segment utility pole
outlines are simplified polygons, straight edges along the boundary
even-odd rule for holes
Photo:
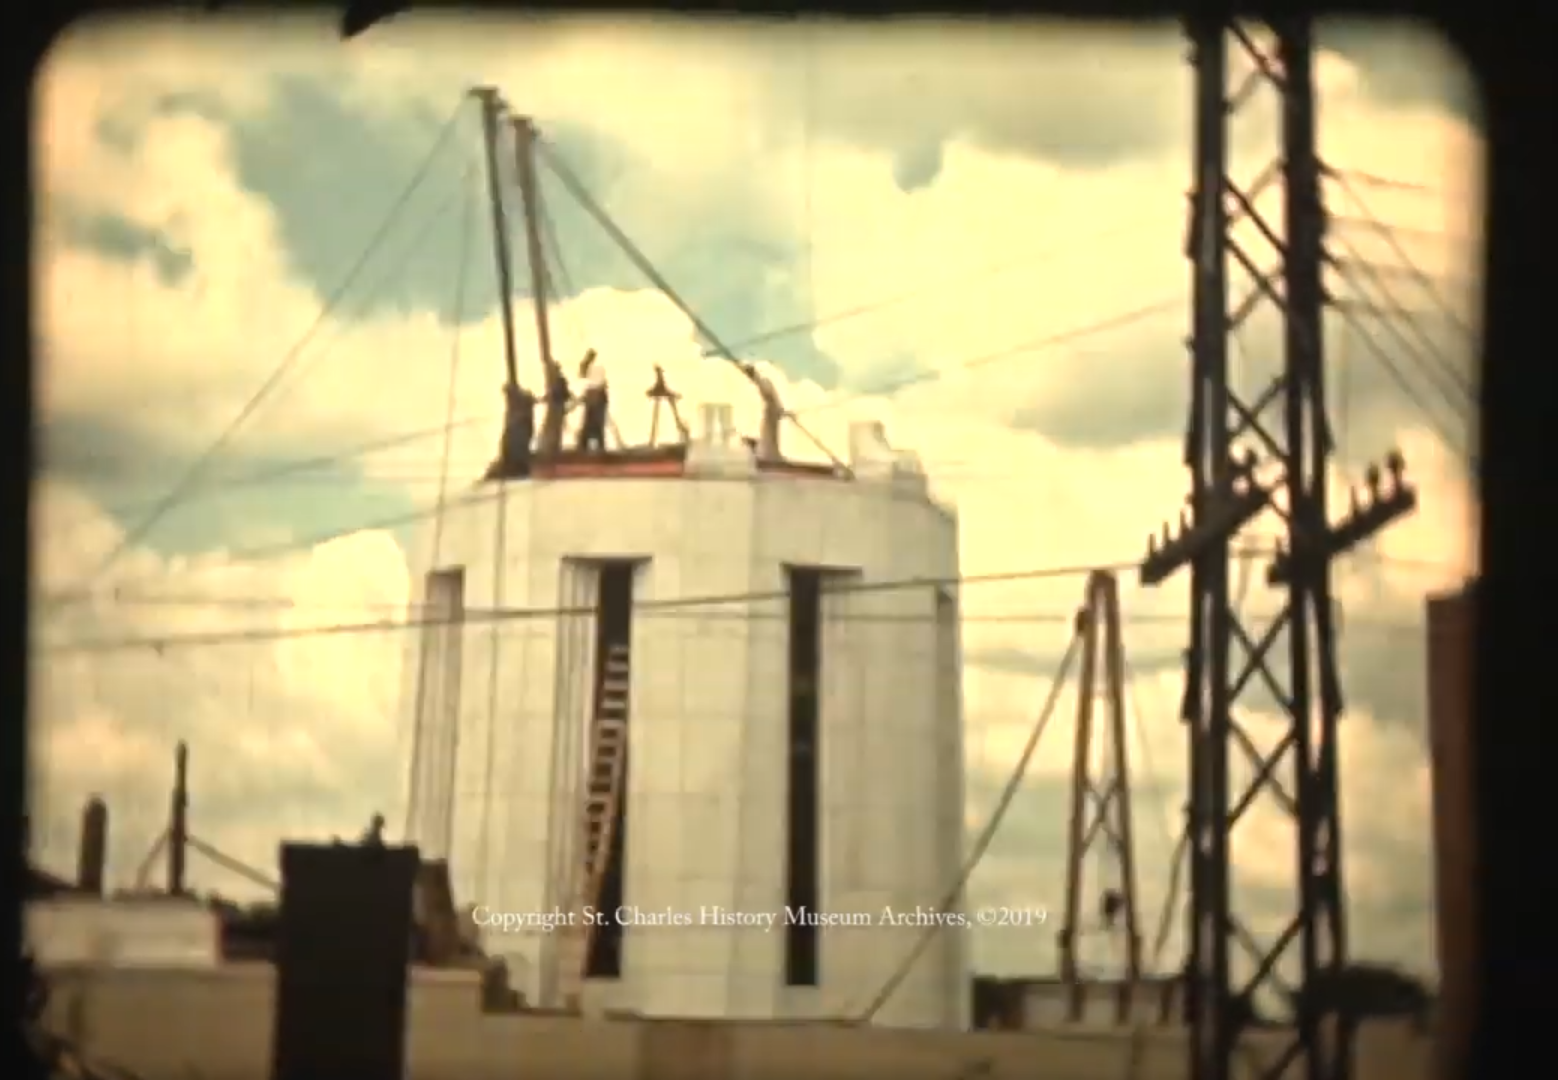
[[[186,863],[189,844],[188,815],[188,746],[181,740],[176,746],[175,757],[175,775],[170,808],[170,815],[167,836],[167,891],[170,896],[182,896],[186,890]]]
[[[1328,521],[1326,479],[1332,446],[1325,410],[1321,265],[1325,225],[1315,135],[1311,29],[1309,19],[1273,21],[1276,56],[1267,56],[1240,25],[1199,17],[1188,25],[1195,76],[1195,181],[1187,248],[1193,267],[1192,394],[1185,456],[1193,489],[1178,528],[1150,539],[1140,578],[1151,586],[1188,567],[1192,594],[1183,715],[1189,729],[1191,907],[1186,981],[1191,1080],[1230,1080],[1232,1059],[1252,1051],[1240,1038],[1253,1019],[1258,994],[1287,989],[1277,968],[1296,940],[1300,956],[1294,1038],[1282,1053],[1255,1062],[1257,1080],[1294,1070],[1306,1080],[1349,1080],[1353,1030],[1347,1017],[1322,1018],[1317,995],[1306,994],[1347,961],[1335,742],[1342,703],[1335,661],[1329,572],[1332,560],[1416,507],[1415,492],[1405,483],[1400,455],[1390,455],[1388,482],[1371,467],[1366,492],[1335,525]],[[1282,931],[1269,943],[1258,942],[1232,906],[1230,832],[1252,803],[1265,797],[1295,819],[1296,897]],[[1287,593],[1281,613],[1261,634],[1250,633],[1229,603],[1229,560],[1233,537],[1269,508],[1285,535],[1266,578]],[[1262,85],[1274,88],[1281,102],[1281,157],[1242,188],[1228,176],[1228,122]],[[1278,308],[1284,325],[1281,373],[1256,395],[1229,386],[1228,339],[1263,301]],[[1256,681],[1269,689],[1287,729],[1269,753],[1255,746],[1236,714]],[[1274,251],[1280,266],[1263,270],[1231,231],[1242,221]],[[1275,229],[1255,205],[1261,190],[1280,179],[1285,192],[1282,218]],[[1229,88],[1229,41],[1247,55],[1253,69],[1238,87]],[[1230,306],[1229,260],[1253,282],[1248,296]],[[1230,753],[1249,760],[1253,780],[1231,791]],[[1236,942],[1249,961],[1251,977],[1233,982],[1229,947]],[[1286,662],[1274,663],[1273,647],[1286,629]],[[1287,758],[1288,786],[1277,771]],[[1269,483],[1257,476],[1281,469]]]
[[[503,205],[497,145],[504,107],[497,90],[492,87],[479,87],[470,91],[481,107],[488,190],[494,235],[494,247],[508,386],[518,387],[515,331],[512,308],[512,268],[506,217]]]
[[[540,202],[535,159],[536,128],[530,117],[513,117],[512,123],[515,139],[518,182],[521,196],[538,345],[543,365],[552,360],[548,305],[549,286],[543,239],[539,224]]]
[[[1117,579],[1108,571],[1094,571],[1089,575],[1081,620],[1082,648],[1071,794],[1065,915],[1059,939],[1060,973],[1067,990],[1070,1020],[1081,1020],[1085,984],[1078,966],[1077,935],[1093,919],[1084,914],[1082,895],[1086,857],[1100,841],[1117,874],[1101,893],[1096,917],[1099,929],[1110,936],[1122,933],[1125,949],[1123,977],[1117,985],[1116,1018],[1121,1024],[1129,1021],[1141,979],[1141,942],[1138,919],[1130,779],[1127,759],[1123,645]],[[1102,695],[1106,709],[1100,777],[1093,778],[1095,701]],[[1103,687],[1099,686],[1099,667],[1103,667]]]

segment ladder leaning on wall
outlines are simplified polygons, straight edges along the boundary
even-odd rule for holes
[[[610,859],[622,791],[627,747],[627,719],[630,683],[630,651],[624,643],[607,647],[602,683],[590,732],[589,754],[581,805],[581,864],[576,879],[580,888],[572,907],[575,917],[560,933],[559,996],[565,1008],[578,1010],[596,926],[580,914],[586,906],[596,906]]]

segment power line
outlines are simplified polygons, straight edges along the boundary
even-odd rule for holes
[[[1118,315],[1023,342],[928,371],[867,388],[797,411],[809,414],[861,400],[892,394],[909,387],[944,377],[949,370],[967,370],[1120,329],[1178,308],[1184,302],[1179,297],[1166,297],[1156,302]],[[436,504],[384,521],[367,523],[285,543],[228,552],[229,560],[275,557],[337,539],[353,533],[413,524],[440,512]],[[294,462],[239,482],[259,482],[304,471],[309,467],[334,465],[348,458],[443,433],[444,426],[392,437],[324,457]],[[482,417],[458,421],[459,425],[491,422],[495,417]],[[493,496],[480,492],[464,504]],[[74,595],[90,595],[90,590],[82,589]]]
[[[1462,442],[1445,427],[1405,375],[1387,350],[1383,348],[1351,309],[1343,304],[1331,303],[1330,307],[1341,315],[1354,332],[1354,339],[1363,345],[1405,397],[1414,405],[1425,423],[1449,448],[1458,449]],[[1349,283],[1356,291],[1357,285],[1349,279]]]
[[[1418,181],[1410,181],[1387,177],[1355,169],[1336,169],[1322,165],[1323,175],[1341,182],[1351,180],[1365,186],[1378,189],[1427,195],[1442,195],[1442,191],[1437,187]]]
[[[698,333],[726,359],[751,379],[746,366],[681,297],[647,257],[598,204],[564,161],[544,142],[539,147],[552,172],[579,204],[611,238],[640,272],[691,322]],[[793,412],[788,418],[802,434],[829,458],[833,466],[846,475],[851,471],[828,447],[796,420]]]
[[[1367,221],[1373,224],[1409,275],[1446,319],[1468,339],[1473,337],[1470,329],[1454,310],[1432,280],[1410,257],[1398,241],[1392,229],[1384,224],[1349,182],[1349,178],[1358,179],[1359,174],[1323,167],[1326,175],[1334,179],[1342,189],[1344,194],[1358,209]]]
[[[287,598],[275,597],[116,596],[111,597],[116,606],[145,609],[153,608],[358,614],[377,611],[397,613],[430,610],[427,604],[386,602],[301,604]],[[1014,626],[1063,625],[1075,619],[1075,612],[1055,609],[986,613],[961,613],[956,620],[961,624],[981,626]],[[788,614],[776,611],[671,610],[645,612],[642,620],[754,623],[788,621]],[[936,621],[939,616],[907,613],[850,614],[836,616],[842,622],[865,624],[928,624]],[[1422,624],[1376,620],[1348,620],[1348,629],[1394,633],[1422,633]],[[1144,612],[1121,617],[1127,625],[1181,628],[1183,615]],[[462,617],[510,614],[515,609],[485,606],[468,606],[462,610]],[[1281,614],[1274,612],[1248,614],[1249,619],[1269,622]]]
[[[1064,248],[1051,248],[1038,253],[1029,252],[1020,257],[992,262],[967,273],[937,280],[819,317],[766,330],[736,341],[731,348],[740,351],[774,340],[823,328],[900,306],[934,291],[945,290],[973,284],[1039,264],[1074,251],[1090,254],[1097,252],[1092,245],[1115,236],[1140,231],[1141,222],[1161,216],[1145,214],[1134,220],[1076,238]],[[705,349],[703,355],[711,357],[719,356],[715,350]]]
[[[950,370],[970,370],[1019,355],[1033,353],[1130,326],[1155,316],[1179,309],[1185,302],[1181,295],[1164,298],[1144,306],[1086,324],[1025,341],[991,352],[960,361],[950,368],[940,368],[918,373],[823,402],[798,412],[811,414],[866,398],[891,394],[925,382],[939,380]]]
[[[41,646],[44,651],[54,653],[90,653],[147,647],[161,650],[169,647],[303,639],[398,631],[446,624],[452,621],[469,624],[595,616],[595,608],[550,607],[542,608],[510,608],[463,612],[453,620],[418,616],[365,622],[343,622],[312,627],[275,628],[269,627],[173,635],[98,639]],[[829,592],[856,594],[886,593],[921,588],[953,587],[1083,576],[1098,569],[1123,570],[1135,568],[1135,561],[1104,566],[1059,566],[1028,570],[935,578],[913,578],[834,585]],[[635,610],[645,613],[788,600],[787,590],[768,590],[662,600],[646,599],[635,604]]]
[[[960,871],[937,907],[938,911],[954,911],[974,871],[988,850],[1005,816],[1019,791],[1032,758],[1058,704],[1060,695],[1082,642],[1082,633],[1074,631],[1028,739],[1009,778],[998,799],[985,826],[972,843]],[[945,927],[933,924],[922,934],[856,1019],[861,1024],[870,1023],[897,991],[927,947]]]
[[[976,368],[1115,330],[1176,309],[1182,301],[1177,297],[1166,297],[1158,302],[1092,323],[1052,333],[994,351],[955,361],[932,370],[874,385],[799,411],[811,413],[868,398],[889,395],[903,389],[943,377],[950,371]],[[445,434],[446,427],[438,426],[395,435],[346,448],[327,455],[293,461],[231,480],[224,480],[222,491],[245,485],[268,483],[314,469],[325,468],[359,457]],[[455,428],[496,422],[502,418],[499,413],[456,420]],[[436,480],[436,473],[393,476],[397,480]]]
[[[1430,376],[1429,382],[1440,398],[1461,423],[1470,423],[1467,409],[1476,403],[1469,382],[1456,370],[1454,364],[1423,330],[1420,324],[1399,302],[1374,265],[1361,257],[1353,246],[1337,237],[1332,241],[1351,257],[1346,260],[1330,258],[1331,264],[1353,288],[1355,293],[1367,302],[1369,298],[1367,292],[1359,287],[1354,274],[1359,272],[1372,283],[1385,305],[1386,313],[1396,317],[1383,319],[1384,324],[1403,351]],[[1403,326],[1408,327],[1416,343],[1409,340]]]
[[[136,526],[125,531],[116,545],[89,575],[85,584],[89,588],[107,572],[122,554],[144,537],[182,498],[207,470],[216,457],[284,379],[303,354],[305,349],[355,282],[358,276],[386,237],[391,226],[413,194],[420,186],[454,128],[459,115],[458,105],[445,122],[427,156],[415,171],[410,182],[392,204],[390,210],[340,284],[326,300],[312,323],[229,424],[196,460],[173,487]]]
[[[171,647],[288,640],[400,631],[455,623],[480,624],[595,616],[595,608],[546,607],[542,608],[468,607],[455,615],[427,616],[424,605],[387,604],[322,606],[315,611],[393,610],[397,617],[299,627],[252,627],[221,631],[106,638],[40,645],[44,651],[58,653],[102,652],[148,647],[160,650]],[[944,588],[1072,578],[1102,569],[1117,572],[1135,569],[1136,562],[1120,562],[1098,566],[1062,566],[935,578],[894,579],[834,586],[832,592],[857,594],[890,593],[922,588]],[[688,618],[750,622],[785,617],[779,613],[717,611],[709,609],[785,601],[791,595],[783,589],[658,600],[648,598],[635,603],[635,619]],[[963,616],[961,623],[1019,625],[1060,624],[1075,618],[1073,612],[1036,611]],[[207,600],[124,596],[114,598],[128,605],[218,607]],[[929,621],[932,617],[883,613],[849,615],[850,621],[887,623]],[[238,607],[267,607],[273,610],[298,610],[285,599],[231,598]],[[1126,618],[1127,623],[1180,625],[1181,617],[1141,612]],[[1358,628],[1405,633],[1420,633],[1420,627],[1376,621],[1349,624]],[[1246,560],[1270,557],[1270,550],[1252,549],[1237,553]]]

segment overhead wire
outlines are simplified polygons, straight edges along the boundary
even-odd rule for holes
[[[480,810],[477,825],[477,896],[486,895],[489,867],[494,762],[493,747],[499,714],[501,677],[503,666],[501,654],[502,625],[494,620],[489,629],[487,711]],[[508,484],[499,480],[493,525],[493,550],[497,553],[492,565],[492,602],[495,609],[504,606],[509,553],[507,541],[508,521]],[[533,288],[532,301],[541,317],[546,317],[549,301],[557,298],[544,253],[539,266],[530,266]],[[457,714],[452,735],[450,777],[455,773],[454,760],[458,760],[459,723]],[[457,809],[455,785],[451,782],[446,820],[453,823]],[[540,215],[540,206],[524,208],[530,213]],[[523,247],[528,262],[532,248],[527,244]],[[554,358],[542,356],[543,366]],[[464,615],[461,611],[459,618],[463,630]],[[538,333],[537,348],[541,348],[542,342]],[[513,249],[504,245],[504,253]]]
[[[286,462],[234,477],[205,475],[205,482],[190,485],[178,502],[183,505],[259,484],[268,484],[381,451],[434,435],[447,434],[448,428],[442,426],[422,431],[391,436],[325,455]],[[402,270],[406,262],[432,234],[432,229],[457,200],[449,199],[424,221],[423,226],[402,253],[402,258],[392,263],[392,270]],[[116,508],[118,513],[146,510],[157,512],[165,497]],[[91,594],[91,587],[78,587],[60,594],[52,594],[45,599],[52,604],[63,596]],[[454,422],[456,427],[491,421],[491,416]],[[389,279],[387,274],[378,280],[372,294]],[[323,351],[314,353],[311,360],[318,361],[328,349],[328,344]],[[80,522],[84,528],[91,522]]]
[[[1184,302],[1178,297],[1167,297],[1153,304],[1078,327],[1074,327],[926,371],[858,390],[797,412],[809,414],[864,399],[889,395],[907,388],[944,377],[950,370],[973,369],[1122,328],[1177,308]],[[224,481],[224,489],[268,483],[435,436],[446,434],[446,425],[376,439],[328,454],[289,462]],[[226,552],[230,559],[263,559],[286,554],[361,531],[392,528],[415,523],[439,511],[436,503],[409,513],[375,521],[369,521],[297,540]],[[90,589],[77,588],[49,598],[53,603],[70,598],[84,599],[92,594]],[[495,415],[455,420],[455,428],[493,422],[501,418]],[[483,493],[479,492],[462,502],[479,501]],[[145,579],[132,577],[126,584]]]
[[[1338,273],[1351,280],[1357,289],[1355,274],[1362,275],[1370,282],[1389,313],[1398,317],[1394,320],[1388,319],[1384,321],[1392,336],[1410,357],[1419,361],[1420,367],[1429,375],[1431,384],[1459,420],[1466,421],[1468,408],[1476,405],[1469,381],[1456,369],[1453,363],[1424,331],[1419,322],[1399,301],[1375,266],[1361,255],[1356,248],[1343,238],[1333,236],[1332,242],[1349,257],[1346,261],[1331,258],[1331,263]],[[1403,325],[1409,329],[1413,341],[1409,341]],[[1365,292],[1363,299],[1370,299]]]
[[[1446,446],[1456,450],[1462,447],[1462,442],[1443,423],[1436,413],[1426,402],[1389,353],[1366,328],[1361,320],[1346,307],[1332,302],[1331,307],[1339,313],[1354,332],[1354,339],[1363,345],[1395,385],[1416,409],[1421,419]]]
[[[690,321],[701,336],[724,358],[746,374],[746,365],[681,297],[653,264],[607,213],[597,204],[584,185],[555,151],[546,142],[537,142],[538,150],[552,172],[581,206],[612,239],[641,273]],[[850,470],[828,447],[792,416],[791,420],[802,434],[829,458],[834,467],[847,475]]]
[[[430,566],[440,567],[454,418],[458,400],[459,376],[466,296],[466,284],[472,244],[474,198],[471,189],[472,176],[468,171],[462,185],[465,195],[462,217],[452,313],[454,332],[448,364],[444,433],[430,547]],[[432,659],[430,643],[425,641],[418,657],[418,670],[412,719],[411,742],[406,758],[409,766],[405,834],[410,839],[418,815],[422,796],[420,758],[427,729],[427,710],[430,682],[428,675]]]
[[[1323,166],[1325,175],[1334,180],[1367,221],[1374,225],[1401,265],[1449,323],[1470,340],[1475,336],[1434,282],[1408,254],[1398,240],[1393,229],[1378,217],[1349,180],[1358,179],[1358,173]]]
[[[126,530],[115,545],[87,577],[85,585],[89,588],[109,570],[127,550],[137,543],[177,505],[189,489],[203,476],[217,456],[287,376],[302,356],[306,348],[354,284],[357,278],[387,236],[390,228],[412,196],[420,187],[456,125],[462,106],[456,106],[440,130],[431,149],[423,160],[341,282],[326,299],[315,319],[230,422],[195,460],[162,500],[132,528]]]
[[[827,327],[891,309],[922,298],[925,294],[973,284],[1045,262],[1059,255],[1079,250],[1088,250],[1086,245],[1140,230],[1142,221],[1159,216],[1143,214],[1137,219],[1098,230],[1069,242],[1065,248],[1051,248],[985,264],[967,273],[950,276],[811,319],[772,328],[735,341],[730,348],[741,351],[778,339]],[[719,355],[715,350],[705,348],[703,356],[714,357]]]
[[[799,22],[796,27],[801,56],[801,157],[802,181],[801,185],[803,252],[803,292],[806,310],[809,316],[815,312],[815,260],[813,128],[814,97],[817,74],[814,63],[812,31],[807,23]]]
[[[951,371],[977,368],[1123,328],[1153,316],[1177,310],[1182,301],[1179,297],[1167,297],[1156,303],[1088,324],[1020,342],[1002,349],[951,362],[940,367],[876,384],[799,411],[808,414],[865,399],[884,396],[946,376]],[[240,486],[265,484],[313,470],[340,464],[348,460],[443,435],[446,427],[440,425],[370,441],[316,457],[299,459],[223,481],[223,491]],[[455,428],[499,422],[501,413],[461,419],[453,423]]]
[[[445,435],[450,432],[474,425],[496,423],[502,419],[501,412],[488,415],[462,418],[449,424],[397,433],[356,444],[316,456],[288,460],[263,468],[220,479],[221,487],[207,486],[197,487],[186,496],[185,503],[254,486],[268,485],[373,455],[380,452]],[[154,504],[147,502],[116,506],[115,510],[122,513],[135,512]],[[86,595],[79,588],[61,595]],[[363,477],[350,477],[351,482],[360,482]]]
[[[1010,777],[999,796],[987,822],[975,839],[957,875],[935,910],[956,911],[969,879],[987,852],[1005,816],[1019,791],[1037,747],[1053,716],[1058,702],[1082,643],[1082,635],[1079,627],[1074,630],[1037,718]],[[945,926],[933,925],[925,930],[879,990],[853,1019],[860,1024],[869,1024],[892,998],[936,936],[946,930]]]
[[[1169,876],[1163,904],[1149,955],[1149,971],[1161,972],[1161,959],[1171,931],[1173,917],[1178,905],[1182,864],[1188,845],[1189,834],[1186,829],[1172,829],[1164,804],[1159,800],[1157,820],[1166,847],[1172,845],[1169,857]],[[1150,747],[1146,737],[1146,729],[1140,706],[1140,699],[1134,671],[1129,659],[1125,658],[1122,666],[1133,724],[1137,734],[1139,747],[1149,774],[1153,772]],[[1170,840],[1177,832],[1178,840]]]
[[[1122,656],[1122,670],[1129,713],[1138,749],[1150,787],[1156,787],[1156,771],[1133,668],[1128,657]],[[1155,800],[1158,812],[1154,817],[1163,846],[1170,851],[1170,879],[1166,905],[1174,903],[1175,880],[1176,871],[1173,865],[1180,857],[1174,838],[1175,831],[1168,819],[1165,804],[1160,800]],[[1160,929],[1160,934],[1154,938],[1154,945],[1149,962],[1149,970],[1156,971],[1159,966],[1160,956],[1166,940],[1166,933]]]
[[[173,635],[109,638],[59,643],[39,643],[40,651],[55,654],[99,653],[135,648],[167,648],[346,636],[408,630],[445,624],[450,619],[419,616],[299,627],[257,627]],[[830,587],[830,592],[854,594],[886,593],[918,588],[951,587],[1077,577],[1098,570],[1122,571],[1136,567],[1135,560],[1097,566],[1056,566],[974,575],[955,575],[937,578],[921,577],[843,584]],[[651,600],[635,603],[635,610],[649,615],[656,612],[786,600],[790,592],[781,589]],[[530,607],[461,612],[458,620],[463,624],[555,619],[569,616],[594,617],[594,607]]]
[[[888,395],[927,382],[939,380],[951,371],[962,371],[974,369],[1017,356],[1038,352],[1130,326],[1168,312],[1181,309],[1185,301],[1181,293],[1125,312],[1007,346],[997,350],[959,361],[949,366],[918,372],[848,394],[837,396],[796,412],[810,415],[861,400]]]

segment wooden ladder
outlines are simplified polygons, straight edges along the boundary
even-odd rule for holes
[[[559,993],[566,1008],[578,1009],[596,926],[583,920],[583,907],[596,904],[610,859],[618,808],[623,795],[622,784],[627,747],[627,719],[630,689],[630,649],[625,645],[613,645],[607,648],[602,683],[591,730],[590,749],[582,799],[581,861],[574,924],[565,928],[560,940]],[[610,913],[596,912],[596,918],[610,917]]]

